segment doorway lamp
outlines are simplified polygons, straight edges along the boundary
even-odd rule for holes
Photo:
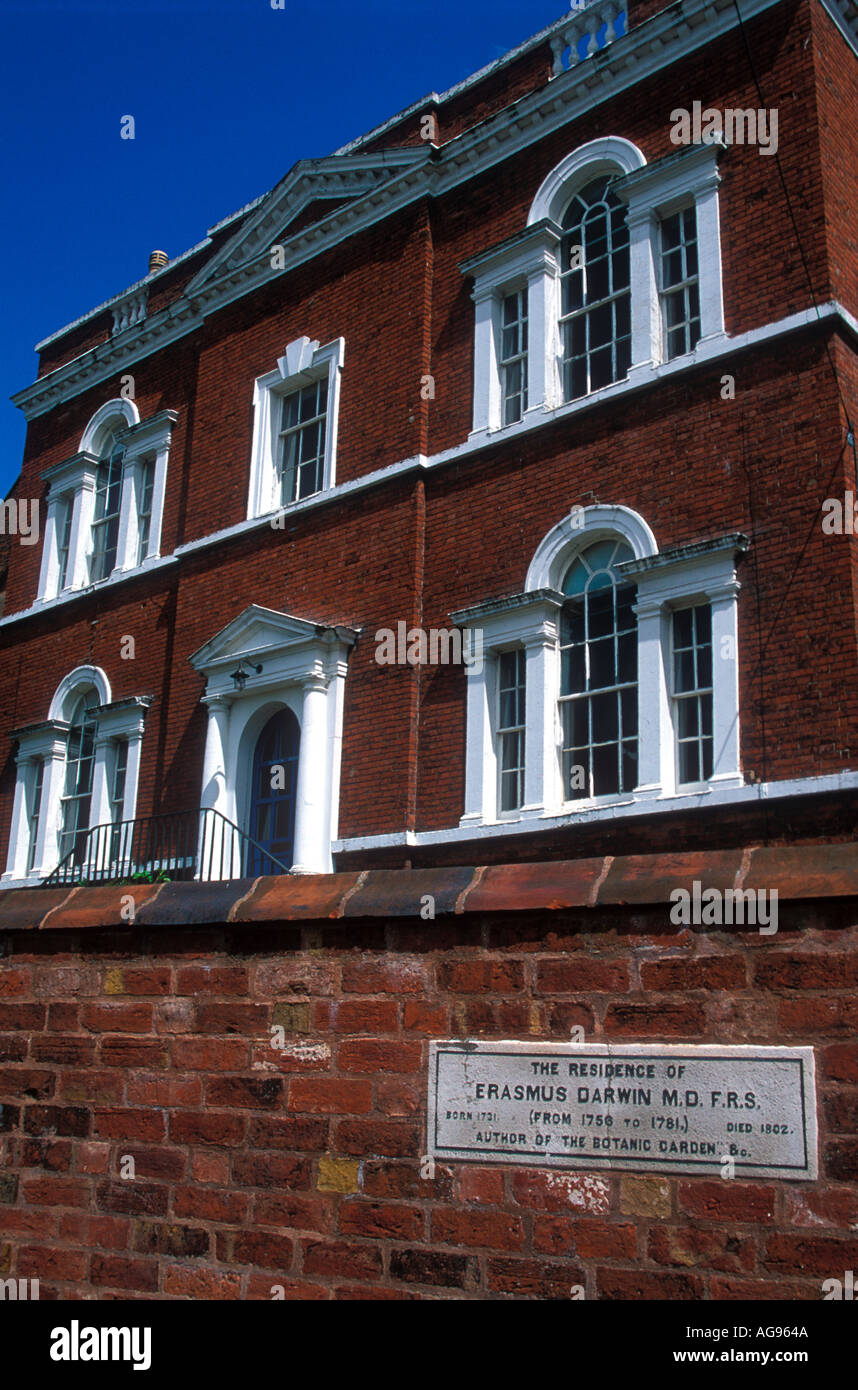
[[[244,663],[242,659],[239,663],[237,670],[232,673],[230,677],[233,681],[237,690],[243,691],[245,687],[251,671],[257,674],[261,673],[263,669],[262,664],[251,664],[250,671],[244,669]]]

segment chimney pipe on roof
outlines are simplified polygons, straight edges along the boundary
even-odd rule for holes
[[[169,263],[169,256],[164,250],[153,250],[149,257],[149,274],[165,266]]]

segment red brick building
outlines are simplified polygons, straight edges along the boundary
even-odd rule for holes
[[[30,420],[19,493],[41,500],[42,544],[13,547],[2,626],[4,759],[0,840],[8,848],[7,883],[52,871],[75,826],[213,806],[251,835],[264,824],[245,776],[267,716],[291,710],[278,737],[300,743],[296,865],[310,869],[450,861],[578,855],[598,847],[622,850],[852,834],[858,707],[852,536],[823,533],[821,503],[854,490],[852,325],[858,270],[847,195],[854,65],[848,30],[821,4],[750,7],[743,35],[728,4],[645,17],[570,71],[563,43],[608,14],[574,14],[444,97],[425,101],[328,159],[299,163],[270,194],[217,226],[194,248],[40,345],[39,379],[15,398]],[[631,597],[622,669],[610,659],[581,682],[559,665],[584,660],[562,605],[576,555],[614,538],[614,593]],[[92,802],[63,814],[67,726],[81,693],[104,715],[88,784]],[[757,81],[776,122],[766,142],[744,127],[716,143],[676,144],[676,109],[757,112]],[[454,620],[475,630],[471,677],[448,644],[421,664],[380,663],[379,631],[450,631]],[[242,692],[229,677],[241,658],[255,666]],[[567,269],[588,236],[591,272]],[[685,642],[680,689],[670,651]],[[114,769],[123,742],[124,791]]]
[[[14,398],[29,420],[18,497],[40,500],[41,543],[11,545],[0,634],[0,835],[7,888],[32,887],[57,869],[90,879],[165,867],[169,876],[253,879],[286,869],[321,875],[604,857],[724,851],[854,840],[858,802],[858,585],[851,509],[856,486],[858,252],[850,193],[858,164],[858,29],[842,0],[743,0],[741,24],[733,0],[614,4],[593,0],[448,93],[427,98],[328,158],[299,162],[270,193],[211,228],[199,244],[40,344],[39,377]],[[507,1036],[535,1015],[493,1003],[488,1012],[412,1017],[412,1046],[449,1028]],[[158,826],[185,812],[185,838],[142,851],[93,827]],[[678,1034],[720,1037],[716,1019],[684,1015]],[[606,1031],[630,1040],[659,1034],[627,1014]],[[779,1036],[769,1013],[755,1035],[746,1013],[731,1037]],[[634,1261],[631,1225],[606,1257]],[[513,1285],[465,1282],[469,1291],[512,1292]],[[738,1296],[692,1281],[690,1296]],[[852,1172],[838,1139],[836,1180]],[[752,986],[744,965],[722,987]],[[568,1014],[536,1026],[568,1033]],[[339,1155],[365,1152],[356,1131]]]

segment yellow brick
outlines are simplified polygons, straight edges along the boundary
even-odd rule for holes
[[[274,1006],[272,1017],[274,1024],[283,1027],[286,1032],[301,1033],[306,1033],[310,1031],[310,1002],[298,1002],[296,1003],[279,1003]]]
[[[124,980],[122,968],[117,967],[108,967],[105,972],[104,991],[108,994],[119,994],[124,992]]]
[[[358,1192],[359,1160],[338,1159],[322,1155],[319,1160],[319,1167],[317,1187],[321,1191],[344,1193]]]
[[[670,1185],[668,1181],[650,1178],[623,1177],[621,1181],[621,1210],[624,1214],[655,1218],[665,1218],[671,1215],[671,1200]]]

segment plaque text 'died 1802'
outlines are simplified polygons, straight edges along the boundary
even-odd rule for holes
[[[817,1177],[817,1139],[814,1055],[812,1048],[699,1045],[592,1045],[458,1040],[431,1042],[429,1076],[428,1153],[436,1159],[557,1167],[776,1177],[807,1180]]]

